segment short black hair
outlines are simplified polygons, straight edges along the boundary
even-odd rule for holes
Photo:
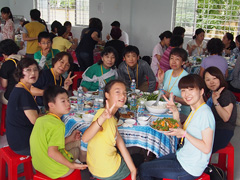
[[[178,84],[178,87],[180,90],[186,88],[198,88],[199,90],[204,89],[205,89],[205,85],[204,81],[202,77],[196,74],[190,74],[181,78]]]
[[[202,33],[202,32],[205,33],[205,32],[202,28],[198,28],[197,30],[196,28],[195,35],[194,34],[193,39],[196,39],[196,36]]]
[[[72,26],[71,22],[69,21],[65,21],[64,24],[65,27],[70,26]]]
[[[185,32],[185,28],[184,28],[180,26],[176,26],[173,31],[173,35],[175,35],[182,36]]]
[[[0,53],[4,54],[8,56],[12,54],[17,54],[19,50],[19,48],[15,42],[16,41],[14,41],[11,39],[6,39],[0,42]]]
[[[111,26],[119,27],[120,29],[120,22],[119,21],[115,21],[111,23]]]
[[[236,36],[236,42],[237,40],[240,44],[240,35]]]
[[[183,43],[183,37],[178,35],[173,35],[171,38],[170,42],[170,46],[175,47],[180,47]]]
[[[215,54],[221,55],[224,47],[224,45],[220,39],[218,38],[213,38],[209,40],[207,44],[207,49],[210,54],[210,55]]]
[[[178,48],[173,48],[170,53],[169,57],[170,59],[171,55],[175,55],[180,57],[181,58],[183,62],[187,61],[188,55],[187,51],[182,48],[180,48],[176,47]]]
[[[125,48],[123,52],[123,58],[127,53],[131,53],[132,52],[137,54],[138,57],[139,55],[139,49],[135,46],[130,45],[126,47]]]
[[[40,70],[37,62],[32,58],[25,57],[27,58],[23,58],[18,62],[17,67],[14,73],[14,77],[17,82],[21,81],[19,80],[23,78],[24,78],[23,69],[35,64],[37,66],[38,70]]]
[[[64,26],[59,27],[57,30],[58,30],[57,34],[58,32],[58,36],[62,36],[66,31],[66,27]]]
[[[110,33],[111,37],[115,40],[117,40],[122,36],[122,32],[120,28],[112,28]]]
[[[99,30],[100,31],[102,31],[103,27],[102,25],[102,21],[98,18],[91,18],[91,21],[89,23],[89,28],[95,28]]]
[[[48,86],[44,91],[43,96],[43,103],[46,110],[48,111],[49,109],[48,103],[50,102],[55,103],[56,97],[60,94],[66,93],[68,96],[68,94],[67,90],[66,90],[60,86],[56,85],[50,85],[52,86]]]
[[[172,37],[172,32],[168,31],[165,31],[159,35],[160,40],[163,40],[165,38],[163,37],[170,38]]]
[[[39,20],[41,15],[41,12],[37,9],[33,9],[30,11],[30,15],[31,19],[35,20]]]
[[[52,58],[52,66],[55,67],[53,66],[57,63],[56,62],[61,60],[64,56],[68,56],[68,61],[70,65],[70,69],[73,63],[73,59],[71,55],[72,54],[70,54],[67,52],[59,52],[59,54],[58,52],[54,58]]]
[[[52,40],[50,35],[51,34],[45,31],[41,32],[40,32],[38,36],[38,42],[40,43],[43,38],[45,39],[49,39],[51,42]]]
[[[58,21],[55,20],[51,25],[51,31],[54,32],[55,32],[55,28],[57,28],[57,29],[63,25]]]

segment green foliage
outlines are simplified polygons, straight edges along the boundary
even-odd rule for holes
[[[75,1],[77,0],[50,0],[50,7],[62,8],[66,8],[73,9],[75,8]]]

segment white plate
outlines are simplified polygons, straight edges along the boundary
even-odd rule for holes
[[[129,124],[133,124],[132,125],[136,123],[136,120],[132,119],[127,119],[126,118],[125,123]]]

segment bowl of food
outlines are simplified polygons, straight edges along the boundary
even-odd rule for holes
[[[94,115],[90,114],[83,114],[82,117],[83,120],[88,123],[91,123],[94,117]]]
[[[165,102],[159,101],[157,106],[153,106],[153,104],[157,101],[153,100],[150,100],[152,101],[146,101],[145,104],[146,108],[150,113],[157,114],[162,114],[167,112],[168,110],[166,106],[167,104],[167,102]]]
[[[149,124],[148,123],[148,118],[150,117],[145,116],[141,116],[137,118],[138,123],[142,126]]]
[[[150,127],[160,132],[165,132],[169,131],[169,128],[178,128],[179,126],[178,121],[172,118],[156,118],[158,119],[153,119],[150,123]]]

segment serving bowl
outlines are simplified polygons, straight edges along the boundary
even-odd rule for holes
[[[149,124],[148,123],[148,118],[150,117],[145,116],[141,116],[137,118],[138,123],[142,126]]]
[[[146,101],[145,104],[146,108],[150,113],[157,114],[162,114],[167,112],[168,110],[166,106],[167,102],[158,101],[160,102],[158,102],[158,106],[152,106],[156,101],[154,100],[150,100],[152,101]]]

